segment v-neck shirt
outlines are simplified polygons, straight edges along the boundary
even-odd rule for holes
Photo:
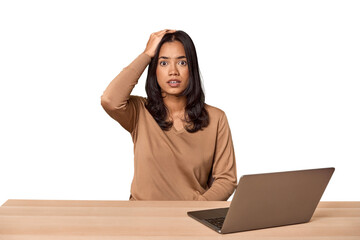
[[[208,112],[210,121],[207,127],[194,133],[190,133],[184,128],[177,130],[173,125],[169,131],[162,130],[145,106],[147,99],[143,97],[131,95],[132,90],[151,59],[148,55],[142,53],[128,66],[121,71],[109,85],[102,95],[102,104],[106,112],[131,134],[134,145],[134,175],[131,187],[131,200],[227,200],[235,189],[237,182],[235,157],[230,128],[225,113],[218,108],[205,104],[205,108]],[[122,153],[128,149],[121,149]]]

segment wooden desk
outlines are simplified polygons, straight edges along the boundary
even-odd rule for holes
[[[222,207],[228,207],[231,202],[185,202],[119,201],[77,201],[45,200],[9,200],[0,207],[0,240],[22,240],[26,239],[47,240],[53,239],[64,240],[124,239],[158,239],[162,240],[175,239],[253,239],[291,239],[314,239],[321,240],[333,239],[360,240],[360,202],[321,202],[318,207],[312,219],[309,223],[223,235],[219,234],[187,216],[186,211]]]

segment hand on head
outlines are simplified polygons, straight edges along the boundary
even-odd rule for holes
[[[176,30],[166,29],[160,31],[152,33],[147,43],[146,50],[145,48],[144,53],[151,57],[151,58],[154,57],[156,49],[159,43],[163,37],[166,33],[171,33],[176,32]]]

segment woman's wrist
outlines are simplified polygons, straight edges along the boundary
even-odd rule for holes
[[[154,57],[155,56],[152,56],[149,52],[145,51],[141,53],[143,53],[144,54],[150,58],[150,59]]]
[[[136,57],[126,68],[128,69],[132,69],[137,73],[138,77],[139,79],[140,77],[146,68],[149,64],[151,60],[151,58],[146,54],[142,53]]]
[[[152,56],[151,55],[151,54],[145,51],[142,53],[146,55],[150,58],[154,57]]]

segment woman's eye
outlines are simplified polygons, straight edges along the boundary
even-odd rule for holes
[[[161,62],[159,63],[162,67],[163,66],[167,65],[167,62],[163,61],[159,61]]]
[[[187,65],[187,62],[185,60],[181,60],[179,63],[180,65],[185,66]]]

